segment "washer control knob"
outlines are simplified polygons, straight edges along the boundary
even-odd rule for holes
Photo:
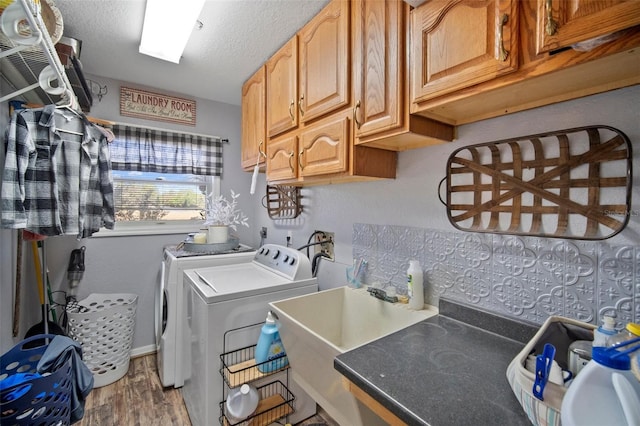
[[[277,259],[280,254],[280,250],[276,249],[273,255],[273,259]]]

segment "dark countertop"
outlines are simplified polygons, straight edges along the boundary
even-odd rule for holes
[[[439,305],[440,314],[390,335],[340,355],[334,361],[334,368],[409,425],[453,425],[527,425],[531,424],[512,391],[506,378],[507,366],[540,327],[533,324],[518,322],[454,302],[441,299]]]

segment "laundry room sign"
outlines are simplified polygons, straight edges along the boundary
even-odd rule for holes
[[[196,122],[196,101],[151,92],[122,86],[120,92],[120,115],[169,122],[195,126]]]

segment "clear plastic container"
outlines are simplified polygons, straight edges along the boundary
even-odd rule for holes
[[[611,347],[613,346],[617,346],[621,343],[635,338],[640,337],[640,324],[632,323],[628,323],[625,328],[618,333],[608,339],[607,346]]]

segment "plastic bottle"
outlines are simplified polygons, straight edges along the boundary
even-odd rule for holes
[[[607,345],[608,347],[615,346],[621,343],[635,338],[640,337],[640,324],[632,323],[628,323],[625,328],[618,333],[608,339]]]
[[[424,295],[423,272],[419,262],[416,260],[410,260],[407,272],[407,281],[409,301],[409,309],[420,310],[424,309]]]
[[[260,399],[258,392],[254,387],[244,383],[241,387],[231,391],[226,401],[226,417],[234,423],[242,421],[252,414],[253,414],[257,407]]]
[[[255,360],[259,371],[263,373],[271,372],[282,368],[288,364],[288,360],[282,343],[280,337],[277,325],[273,313],[269,310],[265,323],[262,327],[255,351]],[[273,360],[270,362],[266,361]]]
[[[631,362],[628,354],[622,354],[613,348],[595,347],[593,351],[593,359],[587,363],[568,389],[562,401],[561,410],[561,422],[563,426],[604,425],[626,425],[630,426],[640,424],[640,383],[631,370]]]
[[[607,340],[616,334],[615,325],[615,319],[610,316],[604,316],[602,325],[595,330],[594,333],[593,347],[603,347],[607,346]]]

